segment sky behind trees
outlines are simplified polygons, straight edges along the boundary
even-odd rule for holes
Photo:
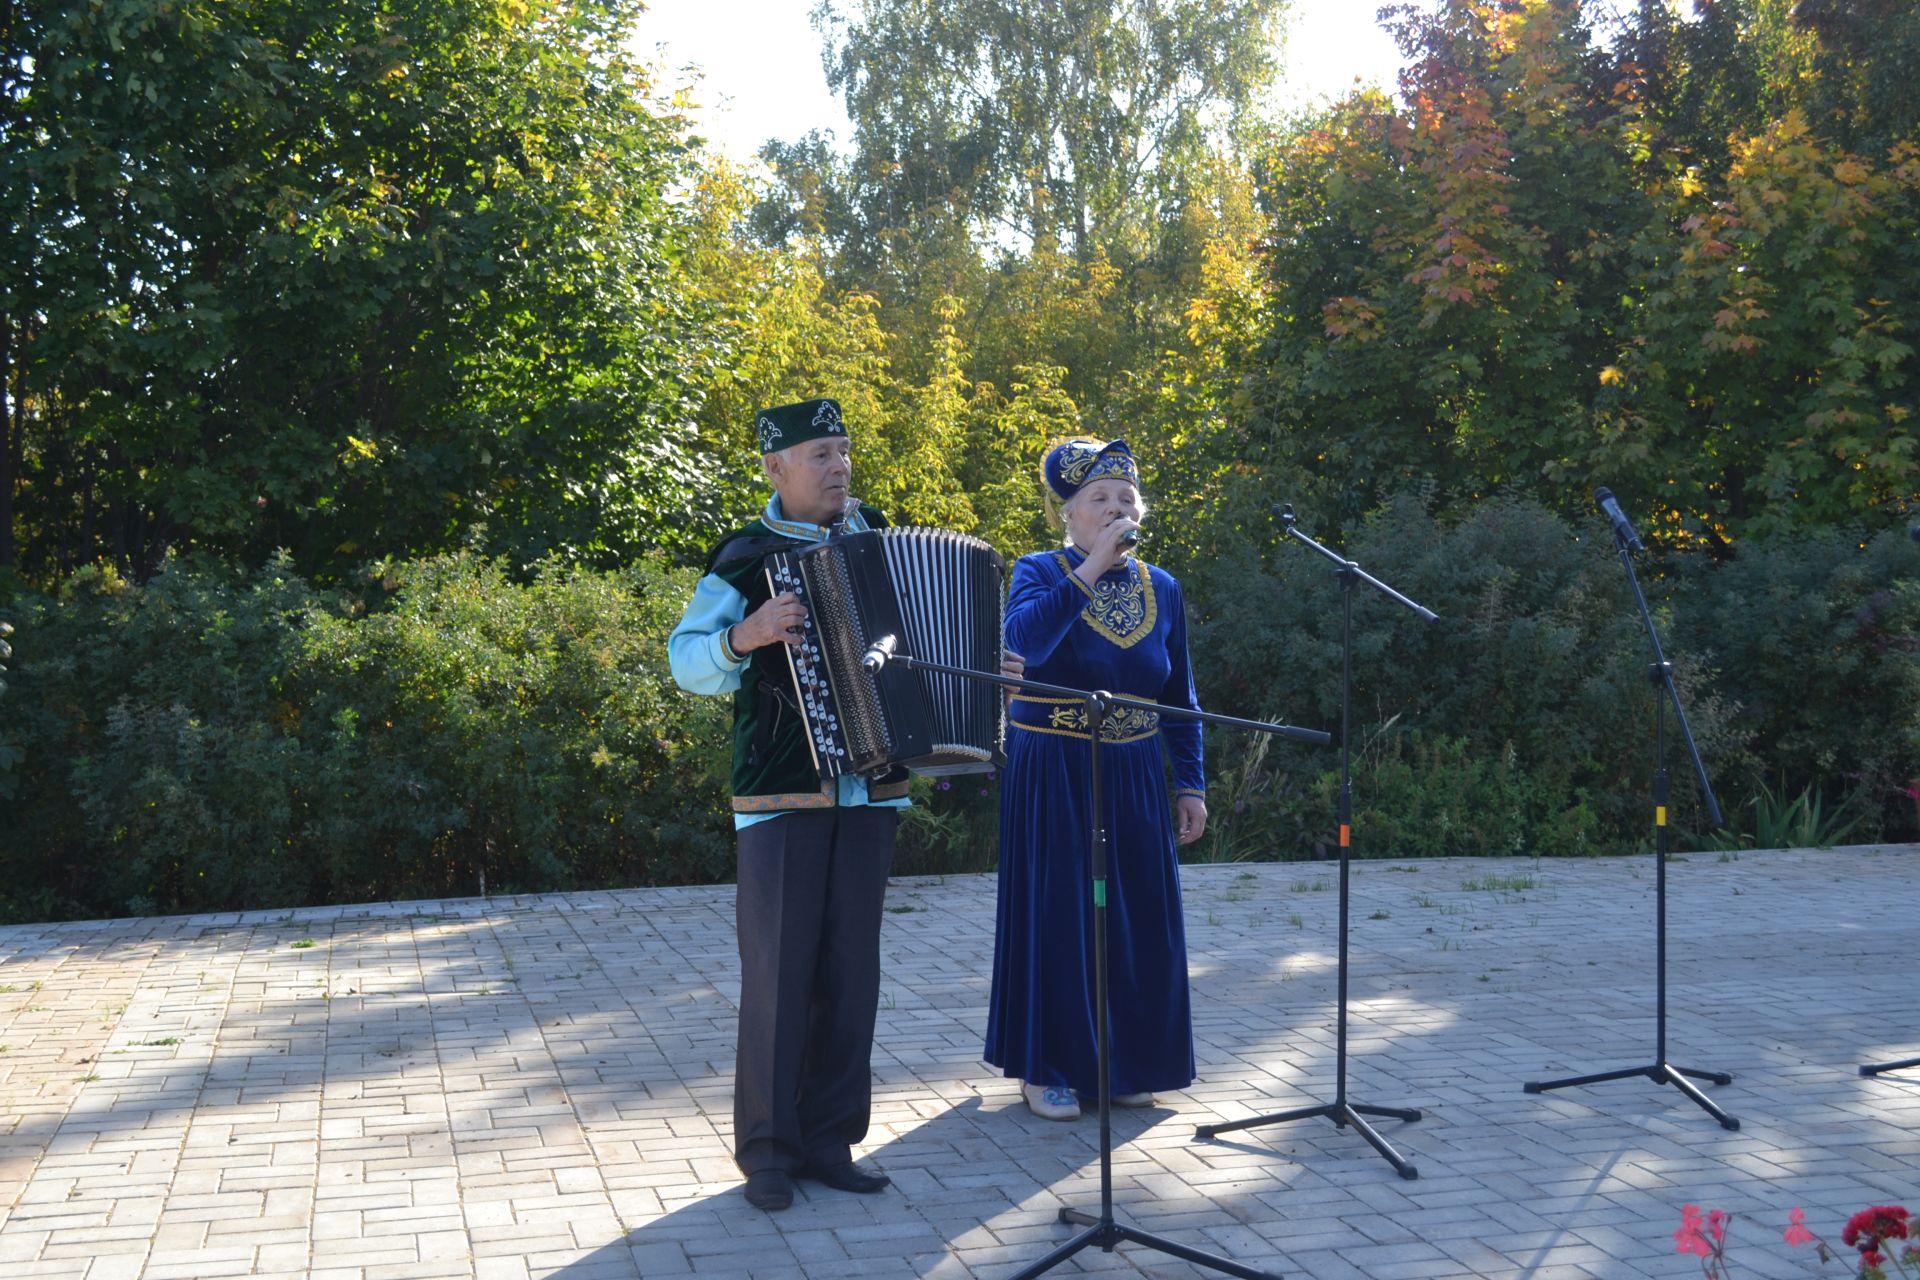
[[[668,70],[663,89],[695,82],[696,120],[712,145],[741,159],[752,155],[769,137],[794,141],[811,129],[831,130],[843,145],[852,132],[842,102],[828,89],[820,57],[821,37],[809,22],[814,0],[652,0],[640,22],[638,48]],[[1391,86],[1401,60],[1391,38],[1375,22],[1376,4],[1361,0],[1294,0],[1276,100],[1281,107],[1303,106],[1343,92],[1357,79]]]

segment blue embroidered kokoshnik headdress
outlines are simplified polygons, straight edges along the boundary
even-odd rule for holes
[[[1062,502],[1069,500],[1086,485],[1097,479],[1110,477],[1122,479],[1139,489],[1139,479],[1136,464],[1125,440],[1102,441],[1077,438],[1059,443],[1047,453],[1042,464],[1042,479],[1049,491]]]

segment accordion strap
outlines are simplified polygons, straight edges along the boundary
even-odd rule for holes
[[[796,540],[782,535],[769,533],[736,536],[727,540],[715,548],[709,559],[707,570],[712,572],[748,559],[758,559],[773,551],[785,549],[796,545]]]

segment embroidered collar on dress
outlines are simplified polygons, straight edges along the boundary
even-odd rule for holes
[[[1089,598],[1080,618],[1097,633],[1121,648],[1130,648],[1152,631],[1157,621],[1157,603],[1150,574],[1144,562],[1132,557],[1118,566],[1119,577],[1112,571],[1102,576],[1091,590],[1072,571],[1086,556],[1070,545],[1054,555],[1066,575]]]

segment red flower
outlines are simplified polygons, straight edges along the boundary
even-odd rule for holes
[[[1710,1212],[1708,1216],[1708,1231],[1715,1242],[1723,1242],[1727,1224],[1730,1219],[1726,1213],[1717,1209]]]
[[[1842,1233],[1842,1243],[1859,1248],[1863,1255],[1875,1253],[1871,1265],[1880,1265],[1876,1248],[1883,1240],[1907,1238],[1909,1233],[1909,1211],[1902,1206],[1873,1206],[1858,1212],[1849,1219]]]
[[[1698,1205],[1683,1205],[1683,1222],[1674,1234],[1678,1252],[1692,1254],[1702,1257],[1710,1257],[1713,1252],[1712,1246],[1701,1231],[1702,1216]]]
[[[1805,1225],[1805,1216],[1803,1208],[1795,1207],[1789,1214],[1789,1226],[1784,1234],[1784,1239],[1787,1244],[1795,1246],[1814,1242],[1816,1237]]]

